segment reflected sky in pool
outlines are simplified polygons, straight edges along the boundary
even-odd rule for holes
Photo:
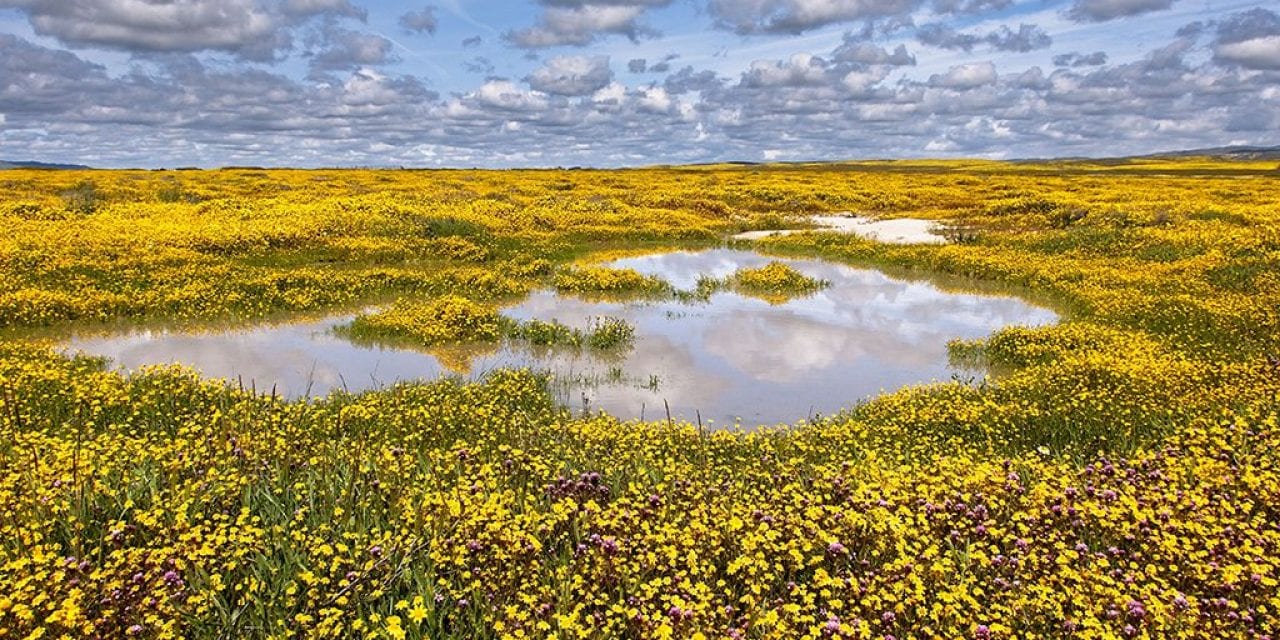
[[[76,336],[65,342],[66,349],[105,356],[124,369],[179,361],[209,376],[244,382],[292,396],[323,395],[334,389],[362,390],[383,387],[399,381],[436,378],[464,366],[470,378],[500,367],[529,367],[552,370],[558,380],[552,391],[571,409],[603,410],[623,418],[665,419],[664,400],[675,418],[694,419],[699,412],[705,423],[754,425],[792,422],[817,414],[829,414],[863,399],[907,385],[973,374],[950,367],[945,343],[952,338],[979,338],[1008,325],[1042,325],[1058,321],[1056,313],[1014,297],[944,291],[926,280],[902,280],[877,271],[811,260],[783,260],[803,273],[828,280],[832,285],[812,295],[776,304],[730,292],[717,293],[707,302],[598,302],[541,291],[502,311],[514,319],[553,319],[582,328],[601,315],[624,318],[637,328],[634,348],[622,354],[535,350],[516,345],[453,348],[426,352],[397,345],[356,344],[334,334],[332,329],[350,320],[350,313],[304,322],[197,331],[138,329],[110,335]],[[662,277],[679,289],[692,289],[700,275],[727,276],[739,268],[762,266],[774,258],[744,251],[721,249],[641,256],[609,263]]]

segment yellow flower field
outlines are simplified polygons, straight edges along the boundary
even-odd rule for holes
[[[1280,175],[1274,164],[1188,160],[1115,163],[905,162],[546,171],[277,170],[0,172],[0,596],[0,638],[1006,638],[1276,638],[1280,630]],[[981,363],[1001,374],[977,385],[952,383],[900,390],[811,423],[725,430],[573,414],[555,405],[539,373],[498,370],[474,385],[448,380],[291,401],[163,366],[124,376],[96,358],[63,356],[44,335],[109,322],[246,321],[385,300],[391,310],[365,319],[433,344],[466,334],[492,338],[500,331],[489,305],[550,287],[582,292],[670,293],[657,283],[587,265],[593,255],[716,246],[738,231],[802,225],[804,214],[837,211],[939,220],[953,243],[889,246],[847,235],[802,233],[758,242],[765,253],[972,278],[1053,302],[1069,313],[1056,327],[1006,329],[986,340],[953,342],[952,356]]]

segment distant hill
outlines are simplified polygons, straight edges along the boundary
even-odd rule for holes
[[[1239,145],[1155,153],[1135,157],[1150,158],[1203,157],[1213,157],[1234,160],[1280,160],[1280,146],[1253,146]]]
[[[34,161],[22,161],[0,160],[0,169],[38,169],[59,170],[88,169],[92,167],[86,165],[53,163],[49,163]]]

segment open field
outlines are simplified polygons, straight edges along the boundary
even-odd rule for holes
[[[1274,163],[1189,159],[1096,163],[907,162],[528,171],[293,170],[0,172],[0,637],[681,638],[1271,638],[1280,632],[1280,178]],[[814,421],[752,429],[709,429],[678,420],[634,421],[573,413],[556,404],[536,371],[500,371],[475,384],[449,380],[295,400],[165,366],[123,376],[98,358],[63,356],[52,338],[69,329],[155,323],[250,322],[400,300],[353,325],[424,342],[519,339],[589,343],[593,336],[550,325],[505,326],[490,308],[548,288],[583,294],[688,295],[636,274],[570,264],[587,257],[716,247],[743,231],[804,226],[807,214],[841,212],[938,220],[951,243],[894,245],[828,232],[769,237],[752,246],[774,257],[805,257],[998,287],[1061,307],[1063,322],[952,343],[952,356],[1002,372],[988,381],[942,383],[899,390]],[[826,286],[778,267],[744,274],[706,290],[755,277],[777,298]],[[629,327],[617,325],[601,341],[625,344]]]

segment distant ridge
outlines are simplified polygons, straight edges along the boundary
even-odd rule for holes
[[[1235,146],[1227,146],[1156,153],[1133,157],[1146,158],[1177,157],[1214,157],[1233,160],[1280,160],[1280,146],[1263,146],[1237,145]]]
[[[59,170],[89,169],[92,168],[86,165],[37,162],[39,161],[22,161],[0,160],[0,169],[36,169]]]

